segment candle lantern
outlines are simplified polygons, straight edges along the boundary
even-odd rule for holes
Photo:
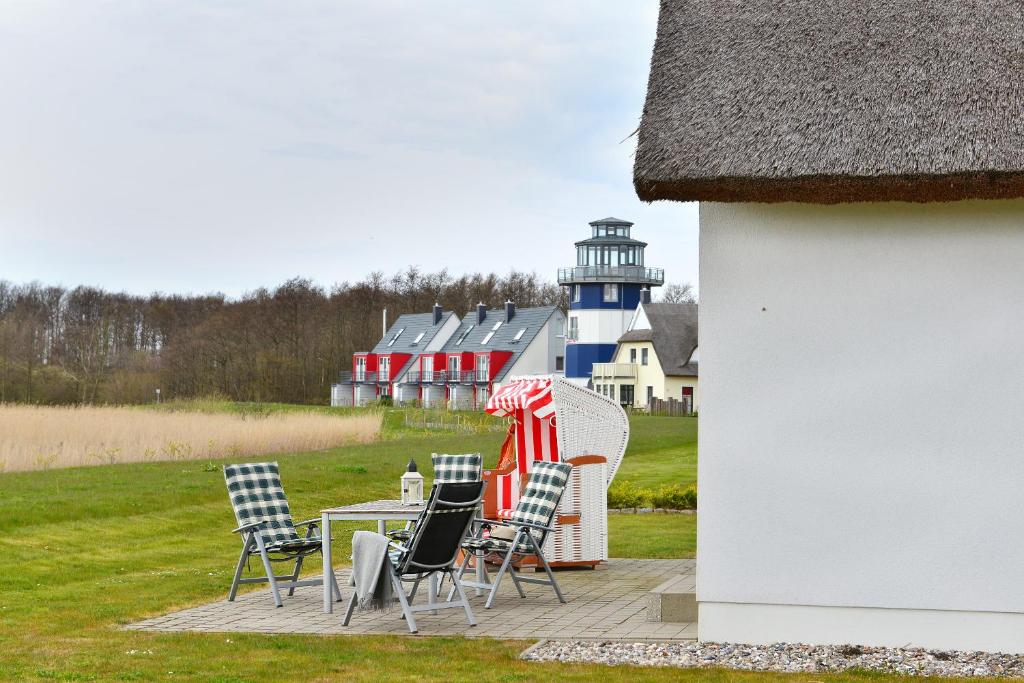
[[[403,505],[418,505],[423,503],[424,482],[423,477],[417,470],[416,463],[411,459],[408,464],[407,471],[401,476],[401,501]]]

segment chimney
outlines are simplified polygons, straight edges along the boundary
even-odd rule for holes
[[[383,328],[382,337],[386,337],[388,328],[387,315],[387,310],[388,309],[384,308],[382,314],[382,326]]]
[[[476,316],[478,325],[483,324],[486,317],[486,307],[481,301],[476,307]]]
[[[515,314],[515,304],[510,300],[506,300],[505,305],[505,324],[511,321]]]
[[[651,304],[651,290],[646,287],[641,289],[640,296],[640,300],[641,304]]]
[[[441,306],[437,303],[435,303],[432,310],[433,313],[432,324],[436,326],[440,323],[442,316],[443,310]]]

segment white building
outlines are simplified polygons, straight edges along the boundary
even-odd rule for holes
[[[636,191],[643,200],[700,201],[700,293],[701,401],[698,546],[699,638],[713,641],[851,643],[1024,652],[1024,418],[1024,380],[1018,359],[1024,327],[1024,123],[1019,75],[1024,56],[1024,5],[917,0],[904,3],[825,3],[711,0],[703,3],[663,2],[635,168]]]

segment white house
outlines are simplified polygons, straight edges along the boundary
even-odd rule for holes
[[[698,369],[697,355],[698,327],[697,323],[698,307],[695,303],[650,303],[648,291],[634,312],[623,335],[619,338],[611,363],[594,363],[592,382],[595,390],[618,401],[625,406],[648,407],[653,399],[676,400],[690,413],[699,409]]]
[[[1024,5],[990,0],[827,3],[769,0],[687,2],[664,0],[635,162],[635,185],[641,200],[699,201],[701,397],[698,547],[699,638],[713,641],[847,643],[1024,652],[1024,377],[1018,357],[1024,330],[1024,93],[1019,83],[1024,56]]]

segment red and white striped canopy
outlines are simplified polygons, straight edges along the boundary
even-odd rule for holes
[[[513,381],[502,387],[489,398],[485,409],[487,413],[498,416],[514,415],[518,412],[530,410],[536,418],[545,419],[554,415],[555,408],[551,392],[551,378],[528,378]]]

